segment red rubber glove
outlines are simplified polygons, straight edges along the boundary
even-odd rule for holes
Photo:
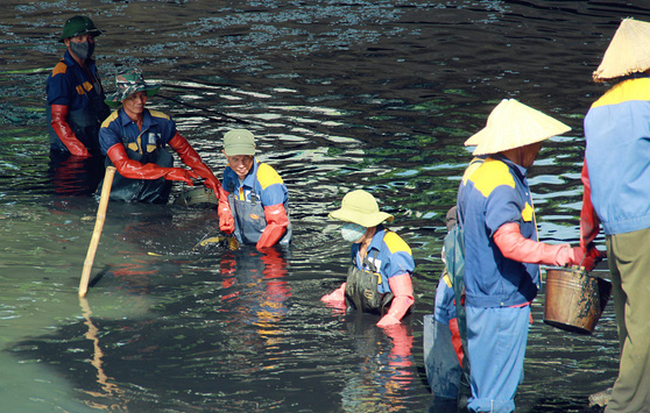
[[[582,180],[584,189],[583,194],[583,202],[580,217],[580,246],[585,248],[595,239],[598,234],[600,221],[593,207],[591,200],[591,195],[590,184],[586,160],[584,161],[580,179]]]
[[[67,121],[69,110],[68,106],[64,105],[51,105],[51,126],[61,141],[66,147],[71,154],[78,157],[87,158],[91,156],[84,144],[79,141],[79,140],[71,129]]]
[[[257,249],[267,248],[276,244],[284,234],[289,224],[289,221],[283,204],[272,205],[264,207],[265,216],[267,223],[267,225],[256,245]]]
[[[525,238],[521,235],[518,223],[509,223],[501,226],[496,232],[493,237],[497,246],[505,257],[519,262],[560,266],[578,265],[582,264],[587,270],[591,270],[595,264],[594,260],[583,260],[585,253],[585,249],[581,247],[577,247],[571,248],[569,244],[552,245],[535,241]]]
[[[154,180],[163,177],[168,180],[176,180],[183,181],[192,187],[193,183],[192,179],[198,178],[197,174],[191,171],[180,168],[161,167],[153,163],[142,164],[142,163],[129,158],[122,143],[116,143],[108,149],[107,154],[119,173],[126,178],[137,179]]]
[[[412,305],[414,303],[413,290],[411,278],[407,272],[399,275],[391,277],[388,280],[391,291],[394,295],[388,313],[383,316],[376,325],[379,327],[387,327],[391,325],[398,324]]]
[[[342,283],[340,287],[332,292],[333,293],[326,294],[321,297],[320,301],[329,302],[343,302],[345,305],[345,291],[347,284],[345,281],[344,283]]]
[[[228,199],[229,193],[227,192],[220,186],[220,194],[219,198],[218,207],[219,227],[221,231],[227,234],[232,234],[235,229],[235,225]]]
[[[213,190],[216,198],[219,199],[220,194],[219,190],[221,186],[218,180],[214,175],[211,170],[201,159],[198,153],[194,150],[186,139],[177,132],[173,138],[169,141],[169,145],[178,153],[182,161],[201,177],[205,179],[205,186]]]

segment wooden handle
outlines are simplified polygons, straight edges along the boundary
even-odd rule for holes
[[[84,264],[78,292],[79,297],[84,297],[87,292],[91,271],[106,216],[106,212],[113,180],[116,168],[110,165],[106,170],[101,192],[99,206],[97,212],[96,220],[94,229]]]

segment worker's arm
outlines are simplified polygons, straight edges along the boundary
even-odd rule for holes
[[[175,136],[169,141],[169,145],[178,153],[182,161],[201,177],[205,179],[205,186],[212,189],[217,199],[219,199],[220,194],[219,190],[221,186],[218,180],[214,175],[210,168],[204,163],[197,152],[190,145],[186,138],[176,132]]]
[[[54,131],[61,141],[72,155],[80,157],[92,157],[83,143],[78,139],[68,123],[67,118],[69,113],[69,109],[67,105],[51,105],[51,125]]]
[[[267,225],[257,243],[256,248],[259,249],[271,247],[277,243],[283,236],[289,224],[289,222],[287,214],[283,204],[273,205],[264,207],[264,211]]]
[[[107,155],[120,174],[126,178],[137,179],[154,180],[162,177],[168,180],[184,181],[189,185],[193,185],[192,179],[198,178],[197,173],[182,168],[166,167],[161,167],[153,163],[142,164],[142,163],[129,158],[122,143],[116,143],[107,150]]]
[[[585,248],[581,247],[572,247],[568,244],[551,245],[525,238],[521,234],[519,224],[512,222],[503,225],[497,230],[493,237],[496,244],[504,257],[519,262],[560,266],[575,265],[581,265],[589,270],[593,269],[596,260],[599,256],[598,251],[594,248],[585,253]]]
[[[414,302],[412,282],[410,274],[404,273],[389,278],[388,280],[391,291],[394,295],[388,313],[383,316],[376,325],[379,327],[384,327],[399,323]]]

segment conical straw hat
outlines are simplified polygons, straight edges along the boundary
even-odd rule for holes
[[[650,23],[649,23],[628,18],[623,20],[614,35],[605,53],[601,64],[593,74],[593,81],[599,82],[639,72],[643,72],[650,69]]]
[[[478,145],[472,154],[476,156],[493,154],[539,142],[554,136],[568,132],[571,128],[563,123],[552,118],[537,110],[523,104],[514,99],[504,99],[493,109],[488,118],[486,127],[472,136],[465,142],[465,146]]]

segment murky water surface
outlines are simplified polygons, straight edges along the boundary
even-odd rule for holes
[[[60,1],[8,1],[0,9],[0,97],[0,350],[2,412],[252,412],[394,412],[433,411],[422,362],[422,316],[432,311],[434,291],[442,265],[438,258],[444,233],[444,213],[454,203],[458,180],[471,154],[461,143],[484,125],[489,110],[503,98],[513,97],[565,121],[574,131],[547,143],[530,173],[541,238],[551,242],[576,242],[581,193],[579,174],[584,143],[581,126],[586,109],[606,88],[589,80],[621,18],[650,19],[650,7],[644,1],[499,1],[495,0],[298,2],[280,1]],[[113,91],[113,76],[121,67],[134,65],[165,86],[149,106],[168,113],[216,172],[225,166],[220,143],[223,133],[231,127],[248,127],[258,136],[259,159],[271,163],[285,179],[291,194],[295,241],[290,250],[262,256],[253,250],[191,249],[217,223],[214,210],[183,207],[111,204],[93,269],[94,284],[85,300],[77,299],[77,288],[98,205],[91,196],[76,196],[66,189],[78,183],[49,171],[43,90],[48,71],[64,53],[57,39],[63,22],[74,14],[88,14],[105,33],[98,38],[96,54],[106,89]],[[370,189],[396,218],[393,227],[411,244],[417,264],[415,312],[404,326],[388,335],[374,326],[375,317],[345,314],[323,306],[317,299],[343,280],[349,252],[326,215],[349,189]],[[518,412],[576,412],[586,405],[587,396],[611,384],[616,375],[618,356],[613,312],[610,305],[592,337],[569,334],[543,324],[542,294],[534,305],[524,380],[517,395]]]

